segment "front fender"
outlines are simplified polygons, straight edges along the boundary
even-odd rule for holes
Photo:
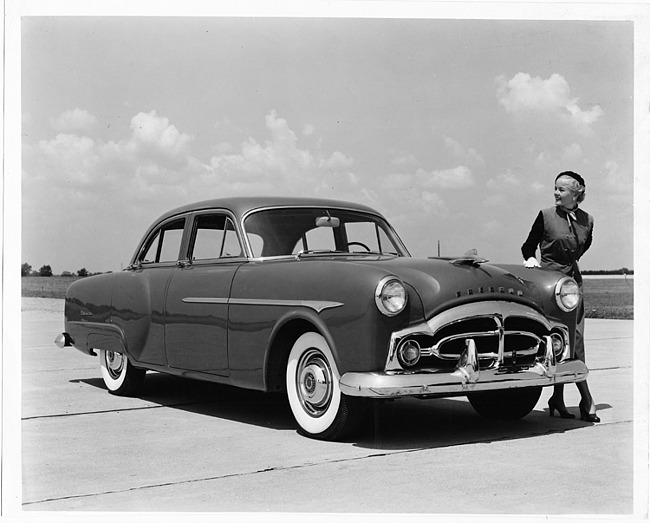
[[[566,276],[561,272],[549,269],[539,267],[533,268],[527,268],[521,265],[498,265],[525,282],[530,287],[536,289],[536,294],[538,297],[541,309],[547,317],[564,324],[569,328],[572,358],[575,350],[575,343],[576,325],[581,304],[574,310],[570,312],[564,312],[557,304],[555,297],[555,287],[558,281]]]
[[[374,294],[379,280],[391,273],[379,265],[346,261],[289,260],[256,262],[242,267],[235,276],[231,290],[228,326],[228,353],[232,382],[253,383],[259,387],[262,372],[269,364],[267,351],[287,322],[299,320],[308,322],[324,336],[330,346],[340,372],[379,370],[384,368],[392,332],[423,320],[422,303],[417,293],[408,284],[409,302],[406,310],[394,317],[383,316],[377,308]]]

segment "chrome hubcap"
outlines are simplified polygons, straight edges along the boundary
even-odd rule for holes
[[[110,375],[113,379],[117,379],[121,374],[123,370],[125,363],[125,359],[122,353],[116,353],[112,351],[105,351],[106,366],[108,371]]]
[[[326,359],[321,352],[315,349],[310,349],[301,357],[296,374],[298,395],[302,406],[305,411],[312,416],[317,417],[322,415],[327,409],[332,397],[332,385],[333,379],[331,371]]]

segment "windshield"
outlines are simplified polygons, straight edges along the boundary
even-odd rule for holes
[[[251,214],[244,220],[244,228],[252,250],[253,257],[266,257],[296,255],[314,253],[366,253],[406,256],[406,252],[397,236],[387,223],[379,217],[361,212],[319,208],[284,208],[260,211]]]

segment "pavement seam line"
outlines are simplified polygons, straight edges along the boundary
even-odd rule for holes
[[[434,447],[422,447],[391,452],[384,452],[355,457],[315,463],[306,463],[285,467],[272,467],[241,473],[225,474],[225,475],[191,479],[182,481],[161,483],[95,493],[82,494],[34,501],[24,502],[22,506],[34,505],[51,502],[87,498],[114,494],[118,494],[181,485],[241,477],[278,471],[287,471],[341,463],[346,463],[376,458],[389,457],[436,449],[457,447],[480,443],[488,444],[508,441],[506,438],[490,441],[467,441],[460,443]],[[621,421],[594,425],[594,428],[616,425],[629,424],[633,421]],[[561,430],[552,430],[548,433],[561,433]]]
[[[181,406],[196,405],[204,404],[206,402],[200,401],[202,402],[191,402],[174,404],[154,405],[138,407],[114,409],[95,411],[71,413],[66,413],[47,415],[42,415],[30,416],[21,418],[21,421],[28,421],[38,419],[58,418],[100,414],[116,412],[128,412],[142,410],[148,410],[168,407],[172,408]]]

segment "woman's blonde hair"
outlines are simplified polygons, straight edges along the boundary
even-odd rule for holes
[[[583,178],[578,174],[574,172],[570,171],[566,171],[559,173],[555,180],[556,181],[560,178],[565,177],[571,179],[571,189],[576,195],[578,204],[580,203],[585,199],[586,191],[586,185]]]

